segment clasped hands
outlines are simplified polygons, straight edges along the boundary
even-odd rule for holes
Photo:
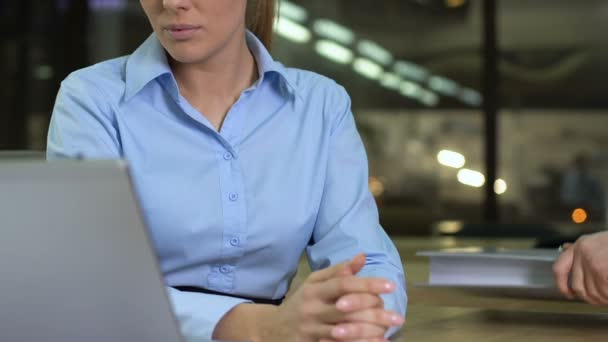
[[[266,341],[323,342],[389,342],[384,337],[389,327],[398,326],[404,324],[404,318],[396,312],[385,310],[383,301],[380,295],[393,292],[396,288],[396,284],[380,278],[362,278],[355,275],[365,266],[365,256],[361,253],[349,261],[312,273],[300,287],[280,306],[276,310],[275,314],[276,321],[262,332],[262,340]]]

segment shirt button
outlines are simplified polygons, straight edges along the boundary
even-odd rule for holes
[[[229,195],[229,199],[232,201],[236,201],[238,198],[238,194],[236,193],[230,193]]]
[[[230,244],[235,247],[239,245],[240,241],[239,238],[235,237],[230,239]]]
[[[223,158],[228,161],[232,159],[233,159],[233,157],[232,153],[228,152],[226,152],[225,154],[224,152]]]
[[[224,274],[230,273],[231,269],[231,267],[227,265],[224,265],[220,267],[220,272]]]

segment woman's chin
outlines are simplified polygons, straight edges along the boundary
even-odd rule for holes
[[[169,54],[175,62],[182,64],[192,64],[199,63],[203,61],[207,58],[207,54],[203,53],[199,51],[194,52],[192,49],[187,49],[181,48],[168,50]]]

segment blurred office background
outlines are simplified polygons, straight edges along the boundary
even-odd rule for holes
[[[608,1],[598,0],[375,0],[289,0],[281,3],[273,54],[286,65],[318,71],[344,84],[352,97],[353,111],[370,159],[370,188],[377,199],[384,228],[392,235],[460,234],[549,237],[553,234],[572,235],[604,228],[607,217],[605,195],[608,184],[608,86],[608,45],[604,36],[608,29]],[[1,0],[0,5],[0,64],[2,116],[0,127],[0,150],[44,150],[47,126],[59,84],[71,71],[103,60],[131,53],[152,31],[136,0]]]

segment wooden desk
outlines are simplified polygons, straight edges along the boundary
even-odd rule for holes
[[[488,247],[529,248],[534,245],[534,240],[486,240],[443,238],[406,238],[394,240],[405,265],[409,300],[406,323],[400,334],[392,340],[397,342],[482,341],[500,342],[505,341],[608,341],[608,307],[598,307],[576,302],[519,298],[509,298],[498,296],[485,296],[460,290],[418,288],[413,285],[428,279],[428,259],[415,256],[416,251],[452,247],[480,246]],[[308,273],[307,266],[303,264],[294,284],[305,278]]]

